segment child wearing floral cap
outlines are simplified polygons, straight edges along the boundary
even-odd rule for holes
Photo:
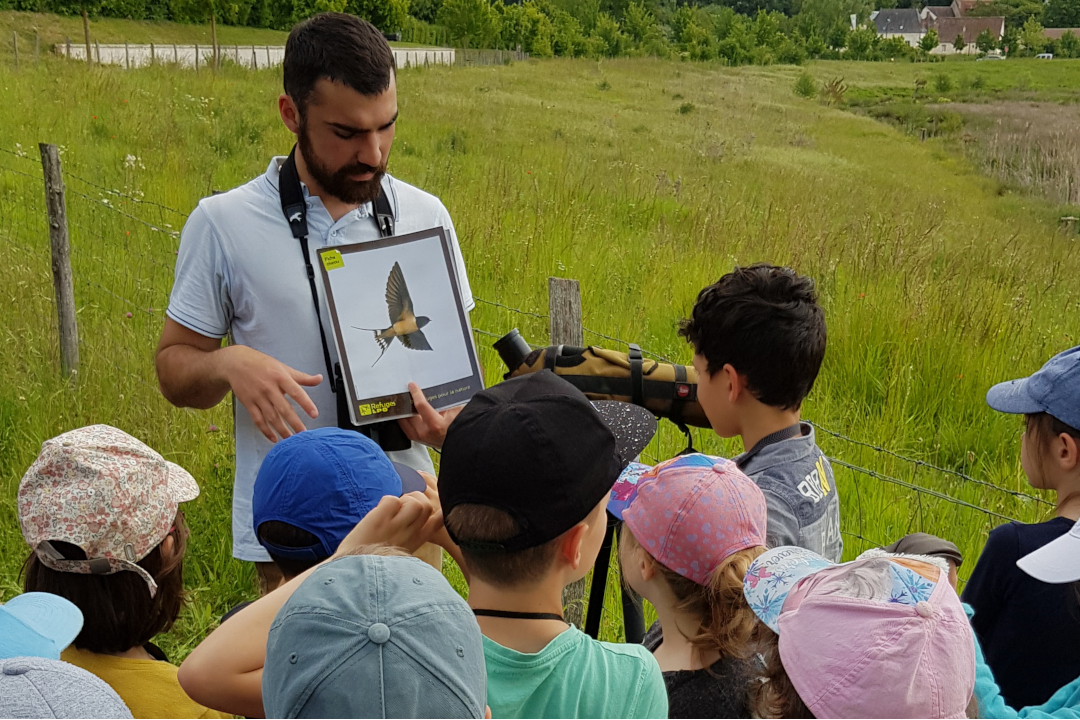
[[[961,718],[978,715],[973,699],[976,679],[976,654],[974,636],[946,570],[930,562],[902,556],[869,557],[838,565],[804,548],[786,546],[764,552],[751,565],[744,579],[744,593],[750,606],[769,630],[762,681],[754,683],[753,713],[756,717],[897,718]]]
[[[40,455],[23,477],[16,497],[22,535],[32,551],[25,565],[25,591],[50,593],[66,598],[81,610],[84,620],[82,629],[60,659],[89,671],[109,684],[129,707],[134,717],[225,718],[188,698],[177,681],[177,670],[150,639],[172,627],[184,602],[182,572],[187,534],[179,504],[197,498],[200,489],[191,475],[130,435],[110,426],[96,425],[67,432],[43,443]]]
[[[668,693],[670,718],[750,717],[749,684],[754,676],[752,662],[759,624],[742,593],[743,578],[751,562],[764,551],[768,510],[762,490],[729,460],[698,454],[682,456],[651,468],[632,463],[613,488],[609,510],[624,522],[618,546],[624,582],[655,606],[658,618],[643,640],[660,665]]]

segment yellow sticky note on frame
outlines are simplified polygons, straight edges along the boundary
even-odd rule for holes
[[[327,272],[344,267],[345,265],[341,253],[337,250],[332,250],[321,254],[322,260],[324,267]]]

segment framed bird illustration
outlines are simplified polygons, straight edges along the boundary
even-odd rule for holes
[[[360,425],[414,414],[408,383],[416,381],[437,411],[465,403],[484,386],[452,249],[443,228],[439,227],[426,231],[359,243],[319,249],[321,275],[353,423]]]

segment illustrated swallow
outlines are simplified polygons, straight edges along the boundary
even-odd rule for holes
[[[411,298],[399,263],[395,262],[388,279],[385,294],[391,326],[382,330],[352,326],[356,329],[372,332],[382,351],[372,367],[380,360],[396,337],[407,348],[414,350],[433,350],[421,329],[431,321],[429,317],[415,315]]]

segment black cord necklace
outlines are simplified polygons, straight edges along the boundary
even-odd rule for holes
[[[473,615],[512,619],[553,620],[565,622],[562,614],[556,613],[538,613],[509,611],[485,609],[473,609]]]

